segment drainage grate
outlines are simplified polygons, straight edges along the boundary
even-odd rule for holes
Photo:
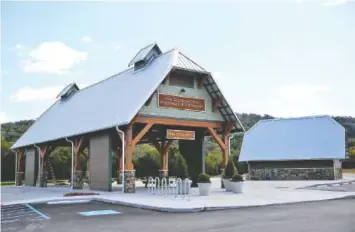
[[[9,223],[14,222],[30,221],[45,220],[49,219],[49,217],[48,217],[31,206],[32,205],[26,204],[18,204],[14,205],[10,205],[6,206],[2,205],[1,208],[1,224]]]

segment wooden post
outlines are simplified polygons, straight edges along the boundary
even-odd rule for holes
[[[82,189],[83,187],[83,174],[80,165],[81,159],[80,155],[83,150],[84,146],[83,145],[83,137],[81,137],[79,138],[74,140],[74,164],[75,164],[74,168],[74,172],[73,185],[74,189]]]
[[[133,151],[133,142],[132,144],[133,136],[133,123],[131,123],[128,127],[126,133],[126,148],[125,157],[126,155],[125,164],[125,169],[128,170],[132,170],[134,169],[133,162],[133,157],[132,159]]]
[[[162,150],[162,154],[161,152],[162,158],[162,174],[163,176],[167,176],[168,174],[168,153],[173,143],[173,141],[171,140],[169,141],[164,144],[164,148]],[[163,145],[163,142],[162,143]]]
[[[17,152],[17,165],[16,163],[17,167],[16,176],[16,181],[15,185],[17,186],[21,186],[23,185],[23,181],[24,173],[22,170],[22,158],[25,151],[25,149],[19,149]]]
[[[83,149],[82,143],[83,141],[83,137],[79,137],[81,138],[75,140],[74,143],[74,148],[75,162],[74,171],[76,172],[81,171],[80,163],[81,159],[80,158],[80,154]]]

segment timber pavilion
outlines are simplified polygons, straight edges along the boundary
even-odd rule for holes
[[[223,167],[227,164],[229,153],[229,138],[232,133],[244,131],[242,124],[224,97],[210,73],[176,49],[163,53],[157,44],[152,44],[140,50],[129,63],[129,69],[88,87],[81,89],[74,83],[67,86],[59,94],[55,103],[44,112],[36,121],[16,142],[11,148],[16,151],[16,185],[22,185],[35,186],[36,182],[43,187],[46,181],[43,166],[44,161],[55,148],[61,146],[72,146],[72,178],[73,188],[82,189],[82,173],[80,165],[80,155],[84,149],[88,148],[89,184],[91,189],[107,191],[112,191],[111,181],[112,177],[112,165],[113,159],[119,160],[117,167],[119,173],[124,173],[122,176],[124,192],[129,193],[135,193],[135,173],[132,156],[133,150],[136,145],[146,143],[153,144],[162,155],[162,166],[160,172],[162,176],[168,176],[168,152],[174,140],[178,140],[181,154],[185,157],[188,166],[193,166],[194,172],[189,174],[192,181],[196,181],[198,174],[202,172],[203,148],[204,136],[212,136],[221,148],[223,157]],[[25,160],[25,165],[21,164]]]

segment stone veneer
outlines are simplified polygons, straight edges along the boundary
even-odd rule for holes
[[[249,169],[249,179],[252,180],[332,180],[341,178],[342,174],[342,170],[337,169],[334,174],[334,168],[332,167],[326,168],[269,168],[261,169],[263,168],[253,169],[254,168]]]
[[[24,172],[17,172],[16,175],[16,186],[22,186],[23,184],[23,182]]]
[[[84,184],[83,180],[83,176],[81,175],[83,175],[82,171],[78,170],[80,171],[74,171],[73,185],[73,189],[83,189],[83,184]]]
[[[135,170],[126,170],[124,171],[125,177],[124,192],[127,193],[135,193]]]

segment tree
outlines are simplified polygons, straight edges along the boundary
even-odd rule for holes
[[[217,175],[219,174],[222,161],[222,153],[220,148],[219,147],[215,147],[210,153],[209,152],[205,159],[206,169],[206,173],[210,175]]]
[[[142,145],[135,151],[134,156],[134,163],[136,171],[136,176],[139,177],[159,176],[159,171],[161,168],[161,156],[159,152],[152,146],[147,144],[143,144],[145,145]]]

